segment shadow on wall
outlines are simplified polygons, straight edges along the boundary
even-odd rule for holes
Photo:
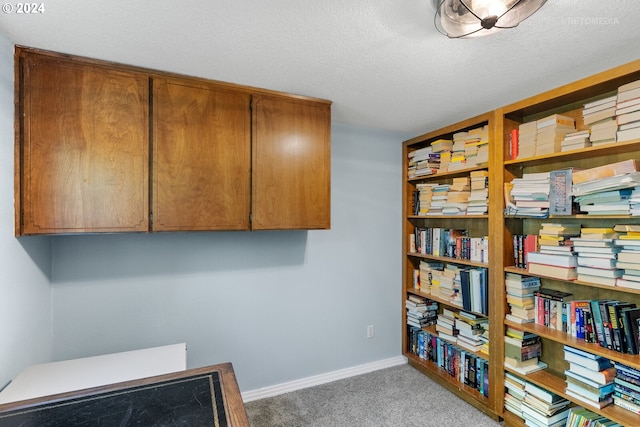
[[[305,259],[308,230],[288,230],[283,231],[237,232],[203,232],[181,233],[85,235],[52,237],[53,282],[72,282],[76,281],[89,282],[94,280],[113,279],[160,275],[191,275],[200,273],[241,270],[249,268],[264,268],[303,265]],[[74,268],[62,268],[73,264]]]
[[[24,236],[26,237],[15,238],[24,251],[33,262],[35,266],[36,266],[50,282],[52,279],[51,242],[50,244],[51,237],[47,236]]]

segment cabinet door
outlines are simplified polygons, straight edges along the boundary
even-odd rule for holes
[[[184,230],[245,230],[249,228],[250,168],[250,96],[246,93],[209,84],[186,80],[170,79],[155,79],[153,86],[153,215],[152,230],[157,231]]]
[[[253,109],[252,196],[252,229],[328,229],[330,225],[330,105],[323,103],[267,96],[254,96]]]
[[[148,169],[149,165],[148,106],[148,76],[58,58],[35,55],[20,57],[21,139],[19,146],[21,163],[16,177],[21,222],[16,234],[34,234],[100,232],[148,231]]]

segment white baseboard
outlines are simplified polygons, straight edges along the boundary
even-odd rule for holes
[[[346,378],[375,371],[381,369],[387,368],[408,363],[406,356],[397,356],[392,358],[386,359],[322,374],[262,388],[241,393],[244,402],[249,402],[255,400],[271,397],[305,388],[327,383]]]

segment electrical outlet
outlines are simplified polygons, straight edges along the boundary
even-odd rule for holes
[[[375,332],[374,325],[368,325],[367,328],[367,338],[369,339],[374,338],[375,334]]]

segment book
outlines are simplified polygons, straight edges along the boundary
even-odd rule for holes
[[[551,392],[532,383],[526,382],[524,390],[539,399],[549,404],[553,404],[565,400],[563,397],[555,393]]]
[[[632,412],[638,415],[640,415],[640,405],[635,404],[618,396],[613,396],[614,404],[622,408]]]
[[[640,317],[640,308],[631,307],[629,308],[625,308],[620,311],[620,320],[622,321],[625,337],[624,341],[625,345],[625,349],[627,353],[636,355],[639,354],[640,343],[639,342],[639,331],[638,324]]]
[[[539,361],[537,365],[530,366],[519,368],[515,366],[510,365],[506,360],[504,363],[505,367],[514,371],[522,375],[526,375],[533,372],[546,369],[548,366],[545,362],[541,361]]]
[[[608,368],[600,371],[595,371],[591,370],[573,362],[569,362],[569,371],[593,381],[600,384],[607,384],[613,381],[617,372],[615,367]]]
[[[569,168],[565,169],[551,171],[550,176],[549,211],[549,215],[570,215],[574,213],[574,205],[572,197],[572,182],[573,168]]]
[[[527,263],[533,263],[551,265],[561,267],[577,267],[577,259],[575,255],[555,255],[538,252],[531,252],[527,254]]]
[[[566,409],[551,416],[547,417],[541,414],[532,408],[522,404],[522,414],[523,418],[528,419],[532,419],[537,425],[546,426],[551,426],[559,422],[563,422],[562,426],[569,415],[570,409]]]
[[[572,184],[578,184],[584,182],[620,175],[626,174],[640,170],[640,160],[631,159],[608,164],[605,165],[573,172],[572,177]]]
[[[528,263],[527,269],[530,274],[551,277],[566,280],[575,280],[577,277],[577,273],[575,268],[571,268],[554,266],[542,264],[534,263]]]
[[[600,371],[604,369],[612,367],[612,364],[610,360],[604,357],[598,357],[574,348],[566,346],[564,346],[564,357],[567,362],[572,362],[594,371]]]
[[[592,276],[596,276],[610,278],[617,278],[622,276],[624,270],[613,268],[598,268],[583,266],[578,266],[577,271],[578,275],[582,274]]]
[[[585,396],[585,394],[589,394],[581,390],[573,388],[567,387],[565,393],[581,403],[594,408],[601,409],[613,403],[613,396],[608,396],[604,398],[595,400],[589,396]]]
[[[580,376],[570,371],[565,371],[565,379],[567,384],[571,383],[581,388],[599,396],[603,397],[609,394],[614,391],[615,387],[615,378],[613,382],[606,384],[599,384],[586,378]]]

